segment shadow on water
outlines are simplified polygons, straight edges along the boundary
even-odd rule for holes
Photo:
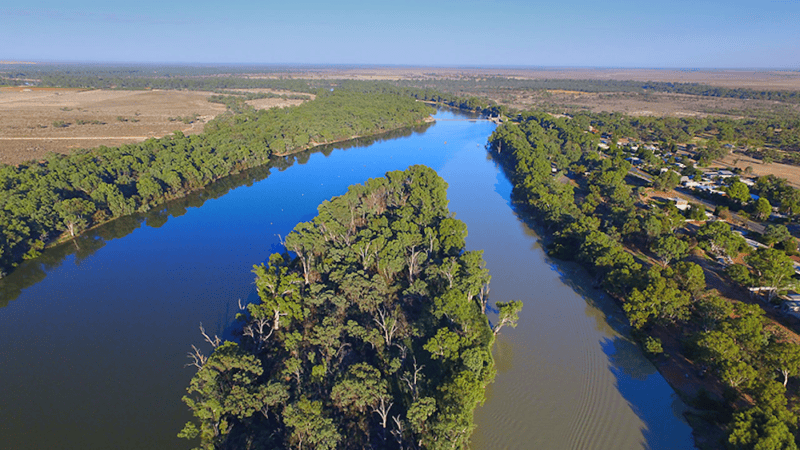
[[[335,150],[343,150],[367,147],[373,144],[423,133],[436,123],[425,123],[418,126],[389,131],[375,136],[355,138],[351,140],[319,146],[301,152],[279,157],[272,157],[268,164],[243,171],[220,179],[202,189],[191,193],[181,198],[169,201],[147,212],[120,217],[90,230],[72,240],[47,249],[38,257],[23,262],[9,274],[0,280],[0,308],[7,306],[10,302],[18,298],[24,290],[44,280],[48,272],[60,266],[71,256],[77,266],[101,249],[110,241],[125,237],[143,225],[153,228],[159,228],[165,225],[170,218],[183,216],[191,208],[199,208],[208,200],[216,199],[241,186],[251,186],[255,183],[267,178],[273,168],[283,171],[297,164],[302,165],[308,162],[312,154],[320,153],[327,157]]]
[[[582,298],[586,303],[586,315],[595,319],[595,328],[606,336],[599,343],[608,360],[608,369],[614,375],[616,388],[642,423],[641,430],[644,441],[644,448],[651,449],[694,448],[684,414],[688,409],[650,361],[644,355],[641,348],[630,336],[631,329],[627,318],[619,305],[602,290],[594,287],[593,277],[577,262],[556,259],[545,252],[545,261],[558,275],[560,280]],[[505,197],[518,220],[526,226],[525,232],[536,238],[533,247],[547,246],[549,233],[537,220],[537,215],[515,199],[512,190]],[[670,414],[686,425],[688,441],[681,441],[680,432],[667,424],[676,422],[667,419]],[[509,180],[513,179],[504,163],[489,152],[486,156],[492,160]],[[655,401],[668,403],[654,405]]]
[[[671,430],[663,425],[670,422],[673,416],[689,426],[684,415],[689,409],[660,375],[658,377],[656,368],[644,358],[640,348],[636,343],[625,337],[618,336],[611,339],[606,339],[601,342],[602,349],[609,358],[610,365],[609,369],[615,376],[617,389],[626,400],[631,408],[644,424],[642,431],[648,449],[663,449],[676,448],[671,439],[676,439]],[[670,397],[654,408],[653,395],[655,391],[670,392]],[[687,446],[678,448],[693,448],[692,442],[686,442]]]

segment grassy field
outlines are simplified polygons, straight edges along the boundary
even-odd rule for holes
[[[112,146],[142,141],[152,137],[160,137],[179,130],[186,134],[202,133],[204,124],[227,109],[224,105],[207,101],[208,97],[215,94],[209,92],[152,90],[142,91],[64,89],[19,87],[0,87],[0,163],[13,164],[39,159],[49,152],[65,153],[77,148],[93,148],[101,145]],[[278,98],[251,100],[251,105],[258,109],[300,104],[302,100],[286,100]]]

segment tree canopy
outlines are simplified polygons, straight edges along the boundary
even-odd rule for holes
[[[203,134],[187,136],[180,132],[163,138],[112,148],[102,147],[92,150],[79,150],[67,155],[52,154],[46,159],[16,166],[0,165],[0,275],[15,265],[33,249],[42,247],[65,231],[74,236],[90,226],[137,211],[145,211],[167,200],[180,197],[233,173],[267,164],[280,163],[279,156],[295,153],[320,144],[349,139],[355,136],[375,134],[420,123],[432,112],[431,108],[410,98],[389,94],[368,94],[338,89],[320,95],[314,100],[295,107],[225,114],[206,124]]]
[[[500,318],[493,330],[484,312],[489,277],[480,252],[464,250],[467,228],[447,211],[446,183],[427,167],[415,166],[351,187],[346,194],[322,203],[314,220],[299,224],[285,239],[285,247],[293,256],[276,254],[254,269],[260,301],[249,305],[239,316],[241,328],[240,341],[220,344],[209,358],[194,354],[199,367],[185,399],[197,418],[180,433],[185,438],[201,437],[201,448],[427,448],[466,448],[473,428],[472,410],[484,400],[484,387],[493,379],[495,371],[490,348],[501,326],[514,327],[522,304],[518,301],[499,302]]]

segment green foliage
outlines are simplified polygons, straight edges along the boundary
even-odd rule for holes
[[[732,232],[729,224],[723,221],[712,221],[705,224],[698,230],[696,237],[706,249],[717,255],[723,255],[733,258],[748,249],[748,245],[742,236]]]
[[[337,89],[297,107],[221,116],[207,124],[203,135],[186,136],[180,132],[161,139],[150,139],[142,143],[114,148],[100,147],[91,151],[80,150],[68,155],[51,155],[44,161],[12,166],[0,165],[0,269],[8,269],[26,254],[34,241],[48,242],[66,229],[73,236],[97,222],[130,214],[138,210],[145,211],[169,199],[180,197],[235,172],[271,163],[280,164],[276,156],[298,152],[319,144],[347,139],[354,136],[374,134],[419,123],[433,111],[429,107],[412,99],[389,94],[371,95]]]
[[[759,197],[754,206],[755,212],[755,216],[757,220],[764,220],[768,218],[772,212],[772,207],[767,199],[762,197]]]
[[[740,203],[740,204],[744,204],[750,201],[750,192],[748,186],[744,183],[740,181],[735,181],[725,190],[730,198]]]
[[[645,338],[644,346],[645,350],[649,353],[655,355],[663,353],[663,348],[662,343],[660,339],[651,337],[650,335]]]
[[[783,386],[786,387],[790,375],[797,375],[800,370],[800,346],[787,342],[771,342],[765,355],[767,364],[771,369],[782,375],[783,379]]]
[[[763,241],[768,245],[772,246],[777,243],[792,239],[792,236],[786,226],[781,224],[769,224],[765,226],[765,231],[763,234]]]
[[[80,234],[85,229],[89,222],[89,217],[95,212],[96,208],[93,202],[79,198],[73,198],[62,201],[56,204],[54,208],[55,212],[60,216],[64,227],[68,230],[73,238],[76,234]]]
[[[705,221],[707,218],[706,213],[706,209],[701,205],[695,203],[691,203],[690,208],[686,212],[686,218],[690,220],[701,221]]]
[[[759,248],[753,253],[747,256],[745,260],[752,270],[754,281],[760,286],[770,288],[770,299],[777,295],[777,291],[785,287],[789,282],[794,272],[794,266],[792,260],[783,252],[776,249],[768,248]]]
[[[183,399],[200,422],[199,430],[194,424],[188,423],[181,433],[181,437],[193,438],[199,434],[203,443],[202,448],[212,448],[224,441],[226,436],[230,431],[236,418],[242,419],[249,417],[262,408],[267,392],[266,386],[257,384],[257,379],[263,372],[260,362],[253,356],[246,353],[234,342],[226,342],[217,348],[192,379],[187,395]]]
[[[677,187],[680,183],[680,175],[674,171],[670,170],[666,170],[653,179],[653,189],[660,191],[669,191]]]
[[[287,405],[284,410],[283,417],[284,424],[292,430],[288,438],[290,445],[301,448],[305,445],[311,448],[323,450],[328,450],[336,448],[343,436],[338,432],[333,420],[324,414],[321,401],[312,401],[302,396],[298,402]]]
[[[243,443],[256,448],[466,448],[473,425],[473,409],[484,400],[484,388],[495,376],[491,352],[494,334],[483,311],[489,277],[480,252],[464,252],[465,225],[449,216],[445,182],[426,166],[414,166],[350,188],[344,195],[322,203],[314,220],[300,224],[284,239],[290,255],[273,255],[268,263],[254,267],[260,301],[249,305],[241,316],[241,344],[226,343],[217,348],[192,381],[187,401],[200,425],[196,434],[190,424],[182,434],[185,438],[198,434],[206,448],[237,448]],[[501,325],[514,326],[522,302],[499,303]],[[241,361],[225,371],[215,369],[219,360],[228,361],[229,354]],[[218,373],[235,373],[224,386]]]
[[[797,214],[800,210],[800,190],[794,188],[788,184],[787,180],[770,175],[757,178],[754,190],[761,198],[767,199],[772,206],[777,205],[781,212],[791,214]]]
[[[758,407],[754,407],[734,415],[731,432],[728,439],[731,448],[738,450],[794,450],[798,448],[796,444],[793,430],[797,426],[781,420],[773,414]]]
[[[673,278],[681,289],[690,294],[693,299],[698,299],[704,295],[706,287],[706,282],[705,275],[702,268],[697,264],[690,262],[681,261],[673,264]]]
[[[622,306],[625,311],[633,327],[640,330],[655,321],[664,324],[669,324],[679,321],[684,321],[688,319],[690,312],[691,296],[686,292],[680,290],[674,281],[664,277],[656,270],[651,270],[648,276],[649,280],[644,290],[634,288]]]
[[[651,247],[651,251],[659,257],[665,267],[672,261],[683,259],[688,254],[689,246],[686,242],[673,235],[672,234],[660,237]]]
[[[509,302],[498,302],[496,305],[499,311],[498,318],[498,323],[494,326],[493,331],[495,335],[499,333],[500,329],[505,326],[508,326],[513,328],[517,326],[518,318],[519,320],[518,314],[521,310],[523,306],[523,301],[514,300]]]
[[[667,326],[721,384],[728,386],[732,403],[745,394],[756,400],[759,414],[738,413],[729,425],[732,448],[794,448],[795,419],[786,406],[786,394],[781,383],[773,381],[778,376],[783,383],[798,372],[793,356],[798,346],[777,346],[774,336],[764,328],[763,310],[759,306],[736,303],[709,293],[704,270],[697,264],[682,260],[695,237],[699,246],[714,255],[733,258],[750,250],[744,238],[723,221],[706,222],[695,235],[682,240],[675,232],[684,225],[684,217],[673,207],[663,205],[656,209],[639,209],[625,178],[628,168],[616,162],[618,150],[610,149],[608,157],[599,155],[587,126],[612,135],[612,141],[618,134],[643,140],[674,141],[707,132],[718,137],[698,152],[700,163],[723,156],[727,151],[720,143],[734,138],[750,126],[725,119],[703,119],[635,118],[609,114],[576,114],[567,121],[540,113],[524,112],[515,123],[501,124],[489,140],[493,155],[504,165],[514,183],[514,195],[553,236],[550,254],[580,261],[595,275],[596,281],[622,300],[622,306],[633,328],[645,332],[653,326]],[[761,249],[746,258],[748,265],[733,264],[727,270],[730,277],[745,286],[774,284],[785,287],[789,267],[775,249]],[[781,179],[762,177],[752,189],[771,204],[781,204],[784,211],[800,210],[800,194]],[[665,266],[643,270],[627,249],[650,248]],[[548,169],[555,160],[568,160],[570,186],[567,192]],[[646,352],[664,351],[658,340],[646,334],[642,339]],[[738,201],[748,202],[750,198],[736,180],[731,186]],[[688,216],[705,220],[703,208],[695,207]],[[685,327],[681,325],[691,320],[695,323]]]

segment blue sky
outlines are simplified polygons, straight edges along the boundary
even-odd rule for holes
[[[477,66],[642,67],[673,68],[777,68],[800,69],[800,0],[721,1],[717,0],[635,1],[562,0],[549,2],[484,0],[335,1],[294,0],[251,2],[236,0],[210,2],[202,1],[36,1],[0,2],[0,60],[190,63],[382,64],[442,66],[462,65]]]

